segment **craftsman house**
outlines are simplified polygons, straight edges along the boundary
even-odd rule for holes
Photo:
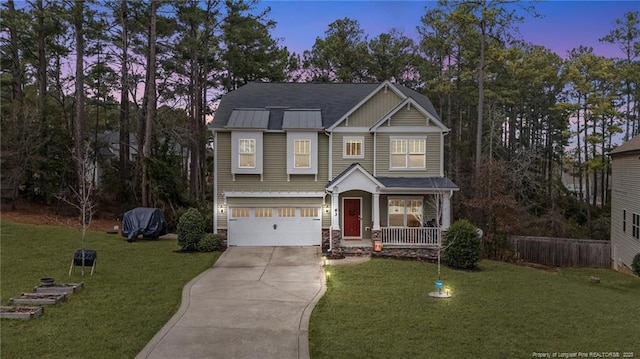
[[[372,239],[382,239],[384,246],[411,247],[438,246],[442,230],[450,226],[450,199],[457,186],[444,176],[443,163],[444,136],[450,131],[442,122],[428,98],[406,87],[388,82],[376,84],[296,83],[256,83],[249,84],[227,94],[222,99],[211,125],[214,137],[214,231],[226,235],[230,246],[297,246],[322,245],[324,249],[346,246],[371,247]]]
[[[636,137],[611,151],[612,168],[611,213],[611,254],[614,268],[618,269],[624,266],[631,268],[633,257],[640,252],[640,135]]]

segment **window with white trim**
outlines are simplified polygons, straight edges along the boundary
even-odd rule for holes
[[[364,158],[364,137],[345,137],[343,140],[343,158]]]
[[[632,213],[632,237],[640,240],[640,214],[636,213]]]
[[[298,140],[294,140],[294,168],[298,169],[301,168],[311,168],[311,140],[305,139],[300,139]]]
[[[287,147],[286,151],[287,161],[287,175],[307,175],[311,174],[316,175],[318,174],[318,132],[287,132]]]
[[[422,227],[423,219],[423,199],[399,199],[389,199],[388,204],[388,227]]]
[[[238,163],[240,168],[256,168],[256,143],[255,139],[239,139],[238,148],[238,152],[239,156]]]
[[[390,144],[390,167],[393,169],[424,169],[426,166],[426,138],[392,138]]]

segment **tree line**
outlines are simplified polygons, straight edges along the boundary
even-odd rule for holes
[[[395,28],[370,38],[355,19],[337,18],[316,39],[311,49],[293,54],[271,32],[277,24],[269,18],[269,7],[260,10],[257,0],[129,1],[125,0],[81,1],[32,0],[19,4],[9,0],[2,4],[1,64],[2,164],[3,190],[10,188],[11,194],[49,202],[59,193],[83,180],[74,170],[83,162],[100,160],[101,146],[98,135],[107,130],[119,133],[119,157],[100,183],[105,197],[127,206],[140,205],[176,208],[190,204],[206,205],[211,167],[210,138],[206,126],[221,95],[253,81],[398,82],[429,96],[450,131],[445,143],[445,171],[462,190],[453,203],[456,214],[472,218],[490,234],[545,228],[554,234],[608,237],[608,217],[609,149],[639,133],[640,25],[639,12],[624,13],[599,40],[617,45],[625,57],[611,58],[596,55],[591,47],[577,46],[564,58],[542,46],[525,42],[517,37],[517,26],[528,17],[538,17],[534,8],[509,0],[441,1],[425,9],[414,39]],[[577,183],[573,192],[562,185],[562,175]]]

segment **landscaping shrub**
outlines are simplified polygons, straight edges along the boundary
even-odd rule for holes
[[[635,274],[640,275],[640,253],[639,253],[635,255],[632,262],[632,269]]]
[[[178,243],[182,250],[187,251],[194,251],[198,250],[198,246],[205,233],[205,222],[203,217],[198,210],[194,208],[190,208],[179,219],[177,227]]]
[[[207,233],[201,240],[198,246],[198,251],[202,252],[206,252],[221,251],[223,248],[224,244],[222,236],[217,234]]]
[[[476,227],[466,220],[458,220],[452,224],[446,233],[444,243],[445,249],[443,257],[444,263],[451,267],[461,269],[475,269],[479,260],[480,260],[482,251],[480,238]]]

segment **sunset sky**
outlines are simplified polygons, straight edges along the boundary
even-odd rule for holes
[[[282,39],[282,44],[288,47],[289,51],[300,53],[312,47],[316,37],[322,37],[329,24],[337,19],[347,17],[358,20],[360,25],[371,38],[394,27],[401,29],[408,37],[417,38],[416,28],[427,9],[437,6],[435,1],[293,1],[267,0],[260,3],[260,8],[271,7],[270,18],[276,21],[277,25],[272,33],[274,37]],[[581,45],[592,46],[596,54],[611,57],[622,57],[622,53],[617,46],[606,43],[601,43],[597,40],[609,33],[614,27],[614,19],[621,18],[628,11],[640,11],[640,1],[548,1],[535,3],[535,8],[542,18],[535,18],[525,14],[525,21],[519,25],[521,39],[538,45],[542,45],[565,57],[568,51]],[[523,5],[532,5],[528,1]]]

